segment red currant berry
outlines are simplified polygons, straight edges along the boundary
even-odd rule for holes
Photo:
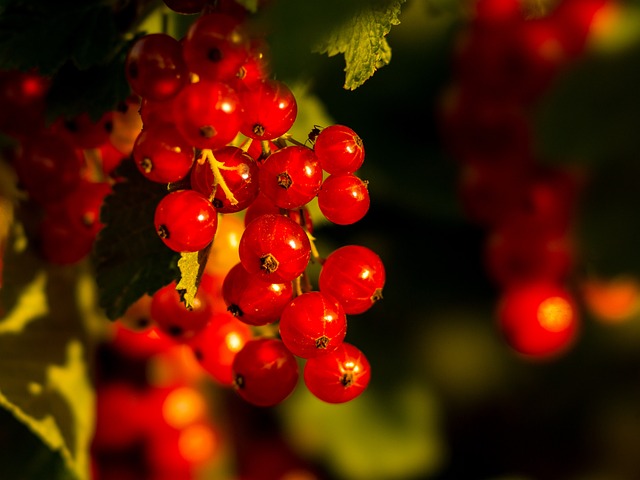
[[[346,314],[359,314],[366,311],[382,298],[382,292],[386,278],[385,268],[379,256],[369,248],[357,245],[345,245],[330,253],[322,265],[318,279],[319,290],[337,299],[342,305]]]
[[[531,359],[544,359],[553,358],[567,352],[577,337],[580,322],[578,309],[572,294],[562,285],[553,281],[540,281],[513,285],[504,290],[497,306],[497,319],[499,331],[503,334],[508,345],[516,352]]]
[[[253,336],[251,329],[246,323],[242,322],[227,312],[218,312],[213,315],[207,325],[188,341],[188,345],[192,350],[197,361],[210,376],[218,383],[227,387],[231,387],[233,383],[232,364],[234,357]]]
[[[297,115],[297,104],[294,94],[286,84],[281,81],[269,79],[254,83],[240,92],[240,98],[243,105],[241,133],[250,138],[261,140],[272,140],[283,135],[292,127]]]
[[[348,402],[361,395],[367,387],[370,381],[371,373],[370,363],[366,357],[358,348],[347,342],[343,342],[336,349],[328,353],[308,359],[304,367],[303,377],[305,385],[312,394],[322,401],[335,404]]]
[[[51,130],[55,133],[65,137],[75,148],[82,149],[88,149],[97,148],[109,141],[114,126],[113,121],[113,111],[106,111],[99,119],[93,120],[86,111],[71,118],[60,118],[52,125]]]
[[[215,166],[226,187],[226,190],[213,172],[211,164],[207,161],[195,163],[190,177],[191,187],[211,199],[213,204],[219,213],[225,214],[238,212],[247,208],[254,200],[259,192],[259,185],[258,181],[259,167],[253,159],[239,147],[229,145],[213,151]]]
[[[314,141],[314,150],[323,170],[330,174],[353,173],[361,167],[364,161],[365,155],[364,145],[362,139],[349,127],[342,125],[331,125],[320,130]]]
[[[256,338],[247,342],[234,358],[232,365],[234,379],[233,384],[234,390],[246,401],[254,405],[266,407],[277,405],[286,399],[293,391],[297,384],[299,376],[298,364],[294,355],[289,351],[281,340],[274,338]]]
[[[24,143],[21,151],[14,162],[15,169],[21,184],[31,198],[42,205],[59,200],[65,196],[79,184],[84,160],[70,142],[60,136],[47,131],[32,137]]]
[[[318,193],[322,184],[323,174],[313,150],[304,146],[292,145],[280,149],[272,153],[260,166],[260,191],[276,205],[281,208],[288,209],[300,208],[310,202]]]
[[[174,121],[176,127],[183,137],[196,148],[205,149],[216,149],[224,146],[234,139],[239,132],[241,104],[236,92],[225,83],[214,81],[201,81],[186,85],[172,102]]]
[[[294,280],[304,272],[310,260],[311,248],[309,239],[303,228],[293,220],[283,215],[271,214],[265,214],[255,219],[247,225],[240,240],[238,251],[241,263],[248,272],[257,275],[265,281],[272,283],[282,283]]]
[[[265,281],[259,276],[248,272],[241,263],[236,263],[228,272],[223,281],[222,288],[222,295],[227,306],[228,311],[244,323],[259,326],[269,324],[278,321],[283,310],[293,297],[293,288],[291,282],[273,283]]]
[[[178,40],[165,33],[151,33],[141,37],[134,43],[127,56],[125,64],[125,70],[127,79],[132,91],[141,97],[153,100],[166,100],[175,96],[188,82],[188,68],[183,58],[182,45]]]
[[[309,291],[297,296],[283,309],[279,324],[280,337],[290,351],[296,356],[307,359],[333,351],[342,343],[346,335],[347,325],[347,319],[343,308],[338,301],[319,291]]]
[[[201,15],[189,28],[183,40],[183,50],[184,58],[191,72],[197,74],[201,80],[228,82],[235,77],[248,57],[249,45],[249,36],[241,19],[225,13],[212,12]]]
[[[171,123],[161,123],[157,122],[145,127],[138,135],[133,146],[132,153],[137,169],[149,180],[159,183],[167,183],[176,182],[184,178],[189,172],[194,162],[195,148],[186,140],[182,136]]]
[[[252,220],[266,213],[279,214],[284,214],[306,229],[309,233],[313,233],[313,224],[310,212],[307,205],[299,208],[289,210],[278,207],[267,197],[263,194],[259,193],[255,200],[247,207],[244,217],[244,222],[245,226]]]
[[[169,193],[162,198],[156,207],[154,218],[155,229],[159,236],[166,246],[177,252],[194,252],[204,249],[214,238],[217,227],[217,212],[209,200],[200,193],[193,190],[178,190]]]
[[[150,318],[161,330],[175,340],[183,342],[191,338],[206,326],[213,314],[213,304],[205,291],[198,290],[193,302],[192,308],[187,308],[181,298],[180,294],[176,288],[176,282],[174,281],[156,291],[152,296],[150,308]]]
[[[324,179],[320,190],[317,195],[318,201],[318,206],[323,215],[331,222],[340,225],[349,225],[355,223],[363,218],[369,210],[370,204],[370,197],[368,189],[368,182],[364,181],[354,174],[333,174]]]

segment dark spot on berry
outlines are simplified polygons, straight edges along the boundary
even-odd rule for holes
[[[138,78],[139,72],[137,63],[132,63],[129,65],[128,72],[130,77],[134,79]]]
[[[170,237],[169,231],[165,225],[160,225],[157,230],[157,233],[161,239],[166,239]]]
[[[281,188],[288,189],[293,183],[293,182],[290,176],[287,172],[283,172],[277,175],[277,182],[278,186],[283,187]]]
[[[245,385],[244,377],[240,374],[236,374],[234,378],[233,383],[234,388],[239,389],[243,389]]]
[[[330,340],[327,336],[323,335],[315,340],[315,345],[317,349],[326,349]]]
[[[353,381],[353,374],[351,373],[345,373],[340,377],[340,382],[344,387],[348,387],[352,385]]]
[[[170,325],[167,331],[170,336],[175,337],[180,337],[184,332],[183,328],[177,325]]]
[[[231,313],[234,317],[242,317],[244,313],[237,304],[232,304],[227,307],[227,311]]]
[[[261,137],[264,135],[265,131],[265,130],[264,126],[260,124],[255,124],[252,129],[253,133],[259,137]]]
[[[215,128],[209,125],[208,125],[201,127],[199,131],[200,135],[204,138],[209,139],[215,136],[217,132],[216,132]]]
[[[372,303],[374,303],[380,300],[382,300],[383,297],[381,288],[377,288],[374,292],[371,298]]]
[[[212,62],[218,62],[222,60],[222,54],[219,48],[212,48],[208,50],[207,55],[207,59]]]
[[[223,202],[219,199],[218,198],[214,198],[212,201],[213,206],[217,209],[219,209],[223,207],[224,206]]]
[[[278,268],[279,264],[278,260],[271,254],[269,253],[260,258],[260,268],[268,273],[274,273]]]
[[[113,131],[113,123],[112,121],[108,121],[104,123],[104,128],[107,133],[112,133]]]
[[[203,353],[202,352],[199,348],[194,348],[193,350],[194,356],[196,359],[196,360],[200,362],[203,361],[204,357]]]
[[[153,163],[151,159],[152,158],[146,157],[140,161],[140,165],[144,172],[148,174],[149,173],[153,170]]]
[[[64,128],[73,133],[75,133],[79,131],[78,126],[75,120],[73,119],[68,119],[64,120]]]

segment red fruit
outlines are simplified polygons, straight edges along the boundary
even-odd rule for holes
[[[225,83],[217,81],[201,81],[186,85],[172,101],[173,119],[176,127],[182,136],[196,148],[205,149],[215,149],[223,147],[233,140],[239,132],[240,124],[240,114],[242,105],[236,92]]]
[[[21,151],[14,162],[20,183],[32,199],[41,204],[47,204],[61,199],[79,184],[84,160],[70,142],[58,135],[47,131],[34,136],[24,143]]]
[[[210,376],[218,383],[224,386],[231,387],[233,383],[232,364],[236,354],[253,336],[251,329],[246,323],[242,322],[229,313],[225,312],[214,313],[207,325],[188,341],[188,345],[192,350],[197,361]]]
[[[113,111],[108,111],[95,121],[87,112],[82,113],[70,118],[59,118],[52,126],[52,131],[55,133],[65,137],[75,148],[82,149],[88,149],[97,148],[109,141],[113,128]]]
[[[234,213],[244,210],[252,203],[259,193],[259,184],[258,179],[259,167],[252,157],[236,146],[227,146],[213,151],[217,170],[225,185],[226,190],[213,173],[212,168],[208,161],[202,163],[198,162],[194,165],[190,178],[191,187],[205,196],[212,199],[213,204],[219,213]]]
[[[169,193],[162,198],[155,209],[154,222],[156,231],[166,246],[177,252],[194,252],[204,249],[214,238],[217,228],[217,212],[209,200],[201,194],[193,190],[178,190]]]
[[[294,94],[286,84],[281,81],[270,79],[266,79],[248,86],[240,92],[240,99],[243,106],[241,131],[247,137],[259,140],[272,140],[283,135],[292,127],[297,115],[297,104]]]
[[[519,354],[534,359],[545,359],[554,358],[568,351],[577,337],[580,322],[579,311],[572,294],[561,284],[551,281],[540,281],[510,286],[504,291],[498,303],[497,312],[498,327],[510,347]]]
[[[298,364],[294,355],[289,351],[281,340],[274,338],[257,338],[247,342],[234,358],[232,366],[234,378],[233,388],[244,400],[254,405],[265,407],[277,405],[286,399],[292,393],[296,386],[299,378]]]
[[[296,356],[307,359],[326,354],[336,349],[343,341],[346,335],[347,327],[347,320],[343,308],[338,301],[319,291],[309,291],[297,296],[286,306],[282,312],[279,324],[280,337],[290,351]]]
[[[333,297],[341,303],[346,314],[359,314],[366,311],[382,298],[382,292],[386,278],[385,268],[379,256],[369,248],[357,245],[345,245],[335,250],[329,254],[322,265],[318,280],[319,290]]]
[[[321,187],[323,176],[322,170],[313,150],[304,146],[292,145],[280,149],[272,153],[260,166],[260,191],[276,205],[281,208],[288,209],[300,208],[310,202],[318,193]]]
[[[283,310],[293,297],[293,288],[291,282],[275,283],[264,281],[260,276],[248,272],[241,263],[237,263],[228,272],[224,279],[222,286],[222,295],[230,313],[244,323],[257,326],[266,325],[278,321]]]
[[[349,127],[342,125],[331,125],[320,130],[314,141],[314,151],[323,170],[330,174],[353,173],[360,168],[364,161],[365,155],[364,145],[362,139]]]
[[[176,182],[187,176],[194,162],[195,149],[176,129],[172,123],[157,122],[147,126],[139,133],[133,145],[132,153],[137,169],[149,180],[159,183],[167,183]]]
[[[323,215],[331,222],[340,225],[350,225],[362,219],[368,211],[370,206],[370,197],[368,189],[368,182],[363,180],[354,174],[334,174],[324,179],[320,190],[317,195],[318,201],[318,206]]]
[[[217,12],[202,14],[190,26],[183,40],[183,52],[185,61],[190,71],[198,75],[201,81],[217,81],[228,82],[236,76],[248,56],[249,44],[249,37],[242,20],[231,15]]]
[[[325,402],[334,404],[348,402],[361,395],[370,383],[371,369],[368,359],[358,348],[347,342],[343,343],[331,352],[308,359],[304,367],[303,378],[306,386],[311,393],[319,399]]]
[[[293,280],[303,273],[309,263],[311,252],[310,242],[303,228],[293,220],[283,215],[271,214],[266,214],[257,218],[247,225],[240,240],[238,251],[241,263],[248,272],[259,276],[262,280],[272,283],[283,283]]]
[[[140,37],[133,45],[127,55],[125,66],[126,77],[133,92],[143,98],[153,100],[166,100],[172,98],[187,84],[189,79],[187,66],[183,58],[181,42],[166,33],[151,33]]]
[[[156,291],[152,296],[150,308],[150,316],[152,321],[165,333],[177,341],[186,341],[191,338],[208,324],[214,312],[212,302],[209,298],[206,291],[198,290],[191,309],[187,308],[176,288],[175,281]]]

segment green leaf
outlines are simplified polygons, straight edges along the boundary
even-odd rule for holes
[[[330,56],[344,53],[346,63],[344,88],[352,90],[364,83],[375,71],[388,63],[391,57],[391,51],[385,37],[390,30],[391,26],[399,23],[400,7],[406,0],[355,0],[348,2],[340,0],[324,0],[320,9],[317,3],[292,0],[278,0],[259,12],[253,20],[259,28],[267,32],[267,39],[271,52],[273,71],[276,77],[289,81],[304,79],[314,79],[321,57],[312,53],[325,53]]]
[[[166,185],[151,182],[141,175],[132,160],[126,159],[118,168],[115,175],[121,179],[113,186],[113,193],[106,197],[101,213],[101,220],[105,225],[97,237],[92,258],[95,266],[99,295],[99,304],[105,311],[108,318],[114,320],[122,316],[128,307],[144,294],[152,294],[178,277],[179,273],[177,263],[180,255],[168,249],[156,233],[153,221],[156,205],[167,192]]]
[[[180,270],[180,279],[176,286],[182,300],[187,308],[192,308],[200,281],[204,272],[212,243],[211,243],[204,249],[197,252],[183,252],[178,262],[178,267]]]
[[[90,355],[85,322],[86,308],[79,300],[80,284],[91,283],[89,271],[82,265],[71,267],[42,268],[30,284],[25,287],[15,305],[0,321],[0,406],[26,427],[45,446],[57,455],[65,468],[60,472],[57,461],[44,454],[35,458],[23,455],[16,456],[8,466],[4,461],[2,468],[34,473],[33,477],[9,477],[14,478],[59,478],[90,479],[89,448],[94,419],[93,409],[94,400],[88,365]],[[39,465],[30,463],[37,460],[51,466],[58,472],[49,472],[49,477],[34,476]],[[82,289],[89,297],[91,292]],[[21,461],[30,462],[20,466]]]
[[[360,86],[367,80],[380,68],[388,64],[391,59],[391,49],[385,37],[389,32],[392,26],[400,23],[399,18],[401,7],[405,0],[397,0],[382,2],[370,2],[357,11],[349,21],[332,31],[314,47],[314,51],[332,56],[339,54],[345,54],[345,78],[344,89],[353,90]]]

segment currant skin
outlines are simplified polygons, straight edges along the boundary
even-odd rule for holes
[[[311,135],[314,143],[313,148],[323,170],[330,174],[334,174],[353,173],[361,167],[364,161],[365,155],[364,143],[359,135],[349,127],[337,124],[328,126]]]
[[[360,396],[369,385],[371,377],[371,367],[369,361],[360,349],[347,342],[343,342],[336,349],[326,354],[311,358],[306,361],[303,372],[303,380],[308,390],[316,397],[325,402],[335,404],[348,402]]]
[[[378,301],[382,298],[382,293],[386,279],[385,267],[379,256],[369,248],[358,245],[345,245],[331,252],[324,261],[318,279],[319,290],[337,299],[343,306],[346,314],[360,314],[366,312]]]
[[[267,282],[257,275],[248,272],[241,263],[237,263],[225,275],[222,285],[222,296],[230,313],[239,320],[247,324],[255,326],[262,326],[277,322],[280,318],[284,309],[294,297],[292,282],[276,283]]]
[[[297,223],[284,215],[276,214],[264,214],[251,221],[245,228],[239,244],[238,251],[241,263],[248,272],[259,276],[262,280],[272,283],[282,283],[292,281],[303,273],[307,266],[311,257],[311,247],[309,239],[303,228]]]
[[[214,207],[208,199],[198,192],[191,190],[176,190],[165,195],[157,205],[154,216],[154,223],[157,234],[167,247],[177,252],[195,252],[203,249],[212,242],[217,229],[218,215]]]
[[[260,140],[273,140],[287,133],[296,120],[298,109],[294,94],[284,82],[273,79],[266,79],[250,85],[240,92],[240,98],[244,108],[241,115],[242,123],[239,131],[249,138]]]
[[[323,172],[313,150],[307,147],[298,145],[290,145],[274,152],[261,164],[259,180],[260,184],[260,192],[269,198],[276,206],[286,209],[292,209],[301,208],[314,199],[320,190],[323,178]]]
[[[298,357],[307,359],[333,351],[343,342],[347,331],[347,319],[342,306],[338,301],[319,291],[309,291],[296,296],[283,310],[279,322],[279,331],[280,337],[290,351]]]
[[[244,346],[235,356],[232,364],[233,376],[233,390],[246,401],[256,406],[267,407],[276,405],[284,401],[294,390],[298,382],[299,376],[298,364],[294,355],[289,351],[281,340],[276,338],[256,338],[247,342]]]
[[[504,288],[498,301],[496,315],[498,329],[511,349],[519,355],[532,360],[549,360],[565,354],[575,342],[580,331],[581,321],[578,307],[572,293],[561,283],[549,280],[532,280],[534,281],[517,283]]]
[[[368,189],[368,182],[353,174],[332,174],[323,181],[321,188],[317,195],[318,202],[318,206],[321,212],[330,222],[340,225],[350,225],[359,221],[365,216],[369,209],[370,205],[370,197]]]

